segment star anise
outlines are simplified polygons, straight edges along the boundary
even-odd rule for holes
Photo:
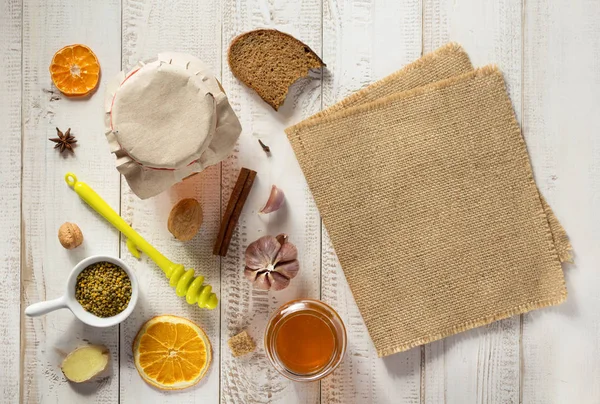
[[[57,138],[49,138],[49,140],[56,143],[54,147],[55,149],[59,149],[60,153],[66,150],[68,150],[74,153],[73,145],[78,142],[77,141],[74,136],[70,134],[71,127],[64,133],[57,128],[56,128],[58,136]]]

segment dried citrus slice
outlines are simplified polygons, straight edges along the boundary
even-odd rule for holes
[[[211,347],[208,338],[203,330],[191,321],[180,317],[169,315],[163,315],[152,318],[141,327],[133,343],[133,351],[135,366],[143,380],[151,385],[164,390],[179,390],[195,385],[203,378],[211,362]]]
[[[100,67],[97,57],[89,47],[79,44],[66,46],[55,53],[49,68],[52,80],[56,87],[64,94],[77,96],[86,95],[96,87],[99,81]]]

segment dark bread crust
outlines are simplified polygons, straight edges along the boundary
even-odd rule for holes
[[[232,40],[228,50],[228,63],[233,74],[246,85],[256,91],[264,101],[276,110],[283,104],[289,88],[298,79],[307,75],[310,69],[326,66],[316,53],[305,44],[290,35],[274,29],[259,29],[241,34]]]

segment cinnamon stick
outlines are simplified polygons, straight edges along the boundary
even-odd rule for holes
[[[238,178],[230,196],[226,210],[222,219],[216,241],[213,250],[213,255],[220,255],[220,251],[227,228],[227,227],[236,204],[240,196],[245,183],[248,177],[250,170],[245,168],[241,168]]]
[[[229,221],[221,247],[219,255],[226,256],[233,233],[237,225],[238,220],[247,198],[249,194],[253,184],[255,178],[257,173],[254,171],[250,171],[247,179],[242,190],[242,192]]]
[[[256,175],[255,171],[246,168],[242,168],[232,192],[224,215],[222,219],[216,241],[213,248],[213,255],[226,256],[233,233],[242,210],[254,181]]]

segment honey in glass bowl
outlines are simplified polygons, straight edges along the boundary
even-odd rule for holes
[[[275,312],[269,321],[265,333],[265,350],[270,361],[279,372],[290,379],[297,381],[313,381],[321,379],[331,373],[341,362],[346,349],[346,332],[343,323],[335,310],[324,303],[314,299],[301,299],[287,303]]]

